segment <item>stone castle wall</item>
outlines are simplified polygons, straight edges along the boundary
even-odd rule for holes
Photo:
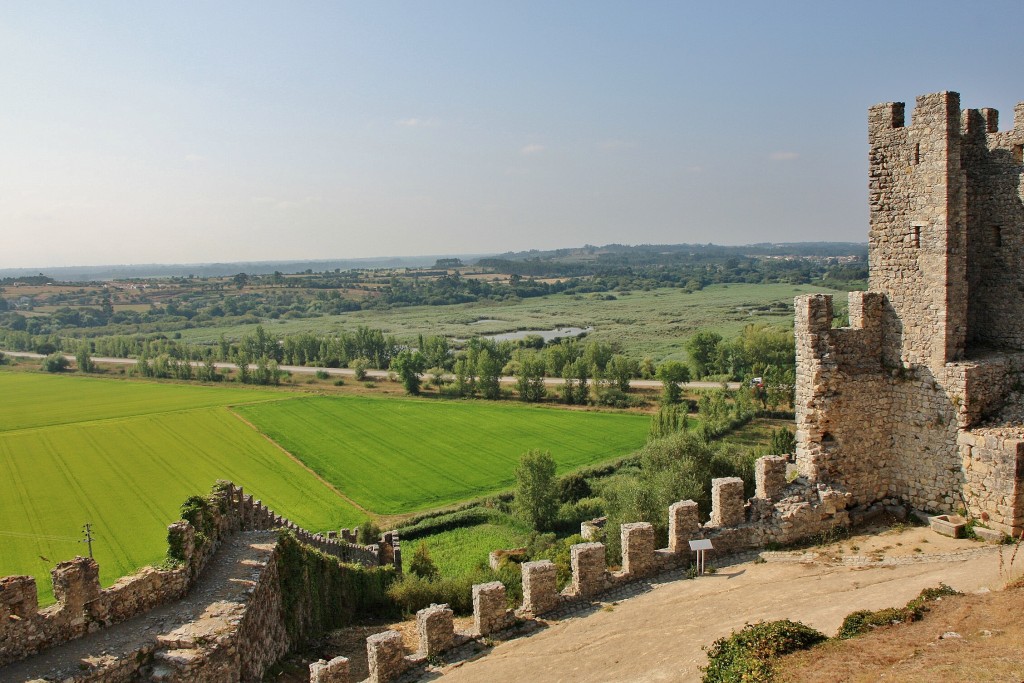
[[[0,666],[142,614],[156,607],[180,599],[193,585],[223,542],[233,535],[246,530],[290,529],[299,541],[339,560],[371,567],[390,565],[401,567],[399,540],[393,533],[385,534],[377,545],[362,546],[308,531],[280,516],[229,482],[220,482],[207,501],[211,517],[210,531],[204,543],[197,545],[195,528],[184,519],[169,526],[168,537],[177,566],[166,568],[146,567],[105,589],[100,587],[98,566],[94,560],[80,557],[60,564],[51,572],[56,604],[39,610],[36,580],[29,576],[0,577]]]
[[[967,432],[992,422],[1024,381],[1024,316],[1024,270],[1019,267],[1024,255],[1024,103],[1017,106],[1013,131],[998,132],[998,113],[991,109],[960,111],[959,94],[947,92],[919,97],[911,124],[907,125],[903,103],[884,103],[869,109],[870,177],[869,292],[850,294],[850,327],[832,329],[832,300],[827,296],[798,297],[796,307],[797,391],[797,458],[801,473],[812,481],[828,483],[850,494],[855,505],[892,498],[929,512],[986,511],[985,523],[1007,532],[1024,530],[1024,512],[1015,494],[1024,475],[1014,468],[1014,447],[983,447]],[[1024,438],[1024,426],[1017,424],[1005,438]],[[1009,479],[996,482],[994,471]]]

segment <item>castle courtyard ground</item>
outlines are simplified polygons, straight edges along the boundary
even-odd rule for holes
[[[854,538],[801,553],[767,554],[768,562],[747,562],[721,568],[717,573],[694,580],[656,581],[635,590],[636,596],[603,603],[581,613],[552,621],[529,636],[501,643],[475,659],[446,667],[443,683],[491,681],[699,681],[699,667],[707,662],[702,647],[750,622],[787,618],[802,621],[832,636],[851,611],[903,605],[925,588],[944,583],[966,593],[995,591],[1024,572],[1024,551],[1016,558],[1013,546],[984,546],[976,542],[949,539],[924,528],[914,527]]]

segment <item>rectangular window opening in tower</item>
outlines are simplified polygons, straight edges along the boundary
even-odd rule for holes
[[[993,226],[992,232],[993,234],[993,243],[996,248],[1002,247],[1002,230],[1001,226]]]
[[[920,143],[916,143],[914,147],[913,158],[912,163],[915,165],[919,164],[920,160]]]
[[[1019,144],[1013,146],[1012,150],[1012,154],[1013,162],[1017,164],[1024,164],[1024,145]]]
[[[921,225],[913,225],[911,235],[912,246],[915,248],[920,248],[921,231],[922,227]]]

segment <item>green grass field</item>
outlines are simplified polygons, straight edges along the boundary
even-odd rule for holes
[[[54,375],[21,372],[0,374],[0,432],[21,429],[170,412],[174,411],[279,399],[291,394],[250,388],[235,388],[118,380],[77,375]]]
[[[403,562],[407,568],[419,543],[423,542],[427,546],[431,558],[442,576],[456,577],[473,570],[481,563],[487,567],[489,553],[495,550],[516,548],[525,545],[529,538],[529,532],[511,525],[487,523],[470,527],[458,528],[425,537],[422,539],[403,544]]]
[[[88,551],[78,541],[83,523],[92,522],[97,541],[94,546],[104,586],[143,565],[161,561],[166,549],[166,525],[178,517],[179,506],[190,495],[207,492],[217,479],[232,479],[279,512],[316,531],[353,525],[365,517],[226,408],[217,406],[240,400],[280,398],[279,393],[0,372],[0,424],[28,426],[0,432],[0,576],[23,573],[36,576],[43,602],[52,601],[48,571],[57,563]],[[66,424],[39,427],[40,421],[60,417]],[[129,415],[140,412],[149,414],[114,419],[119,408]],[[183,411],[189,403],[212,406]],[[170,412],[156,412],[163,398]]]
[[[209,387],[23,372],[0,372],[0,576],[25,573],[36,576],[44,603],[52,600],[47,573],[57,563],[87,551],[79,541],[84,522],[93,523],[103,585],[144,565],[163,559],[167,524],[177,518],[179,506],[190,495],[207,492],[217,479],[231,479],[292,520],[315,531],[359,524],[366,516],[275,445],[275,441],[372,513],[387,515],[424,510],[510,487],[520,454],[532,448],[550,449],[563,471],[626,454],[643,444],[650,420],[644,416],[563,410],[510,403],[461,402],[345,397],[315,397],[275,390]],[[260,434],[243,420],[253,421],[267,436]],[[504,537],[481,544],[506,544]]]
[[[521,454],[531,449],[550,450],[561,472],[627,454],[645,443],[650,420],[645,416],[563,410],[522,404],[339,397],[311,397],[282,402],[241,406],[237,410],[272,438],[361,505],[377,513],[391,515],[427,509],[502,490],[514,484],[514,472]]]
[[[406,341],[414,340],[420,334],[462,338],[525,329],[550,329],[561,326],[595,327],[589,338],[609,342],[617,342],[634,357],[651,356],[657,363],[667,359],[685,360],[684,342],[693,332],[703,328],[716,330],[727,339],[733,339],[747,323],[762,323],[791,328],[793,323],[792,303],[795,296],[808,293],[834,293],[837,312],[845,308],[846,294],[815,285],[769,284],[730,284],[709,286],[692,294],[673,287],[619,294],[615,300],[605,300],[593,295],[554,295],[511,302],[492,302],[439,306],[401,307],[383,311],[371,310],[307,319],[263,321],[270,334],[280,335],[306,331],[323,333],[354,329],[361,325],[379,328]],[[215,343],[221,334],[236,339],[253,332],[255,325],[183,329],[182,338],[192,342]]]

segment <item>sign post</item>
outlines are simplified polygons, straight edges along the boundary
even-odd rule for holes
[[[697,557],[697,575],[704,575],[705,561],[705,552],[709,550],[713,550],[712,542],[708,539],[696,539],[688,541],[691,551],[696,551]]]

